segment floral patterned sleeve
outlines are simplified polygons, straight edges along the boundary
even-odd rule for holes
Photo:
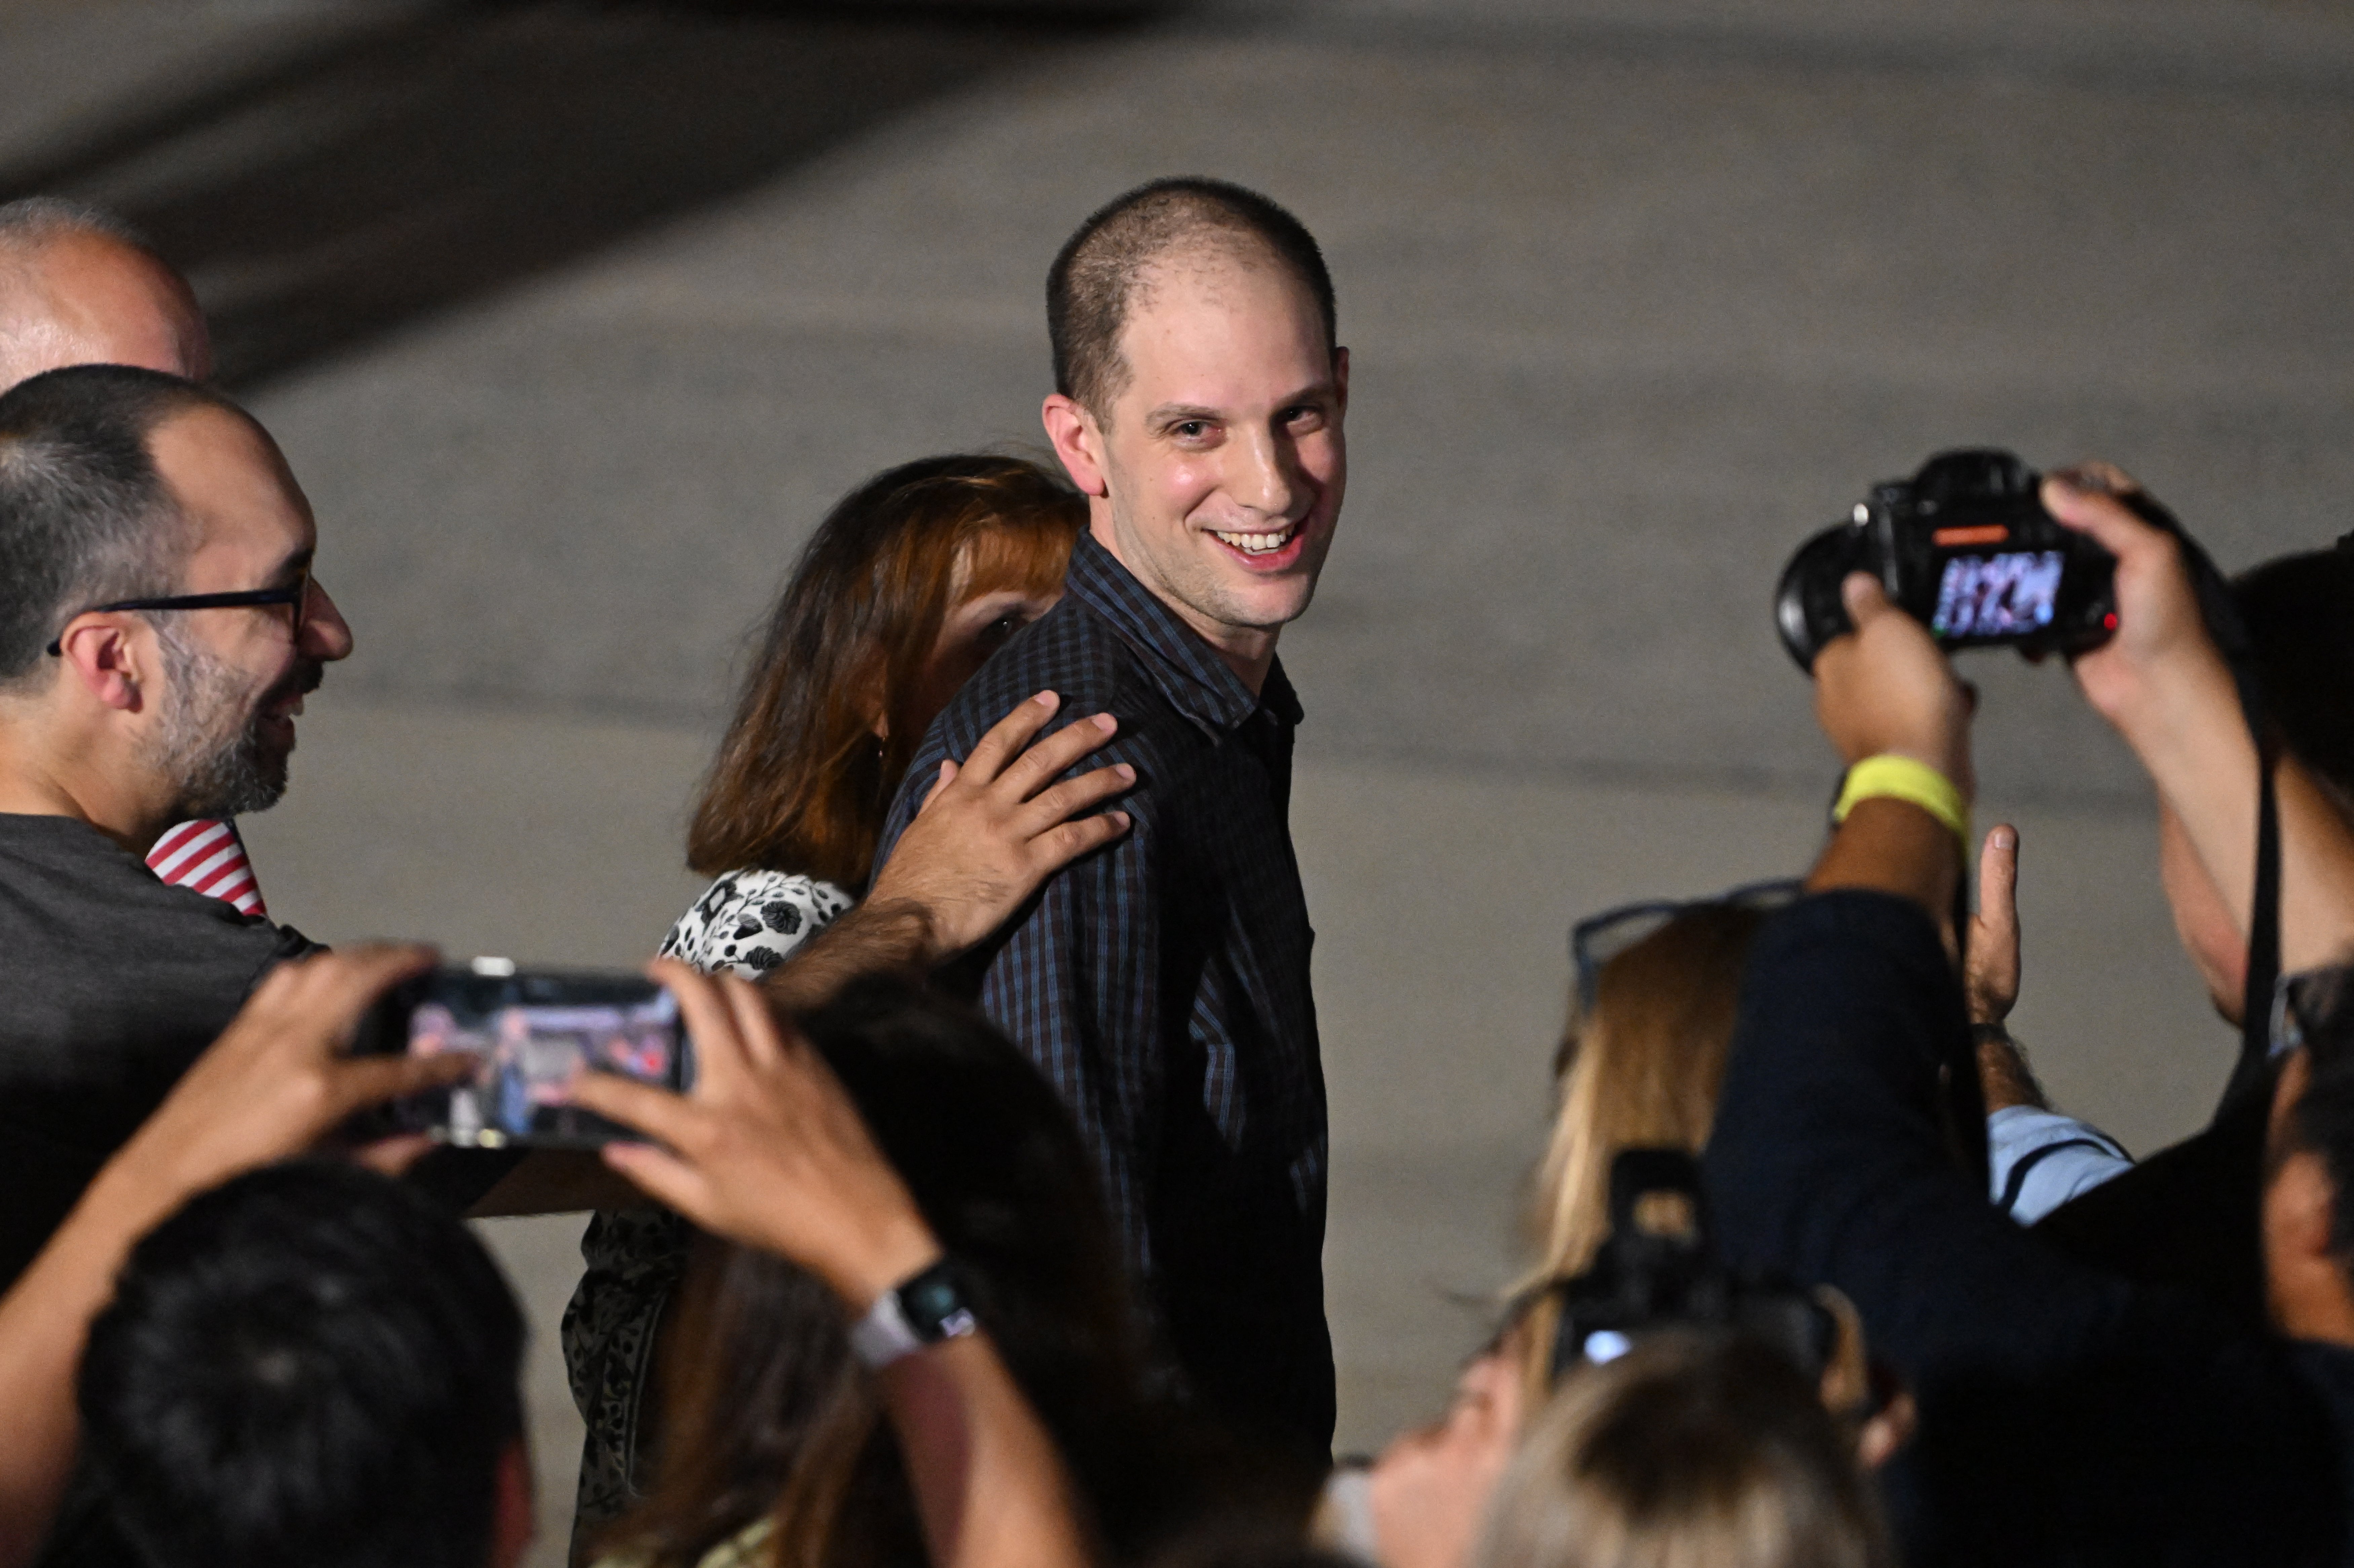
[[[580,1245],[586,1268],[563,1318],[561,1337],[571,1389],[587,1427],[578,1486],[574,1539],[577,1549],[641,1498],[651,1477],[651,1403],[647,1385],[662,1315],[683,1274],[695,1233],[683,1219],[658,1206],[596,1213]],[[754,981],[779,966],[800,945],[850,907],[854,899],[840,887],[808,876],[748,869],[720,875],[682,916],[661,945],[660,956],[682,959],[706,972],[730,971]]]
[[[752,869],[720,875],[675,925],[661,947],[660,956],[679,958],[709,973],[726,969],[755,981],[778,967],[802,942],[850,907],[853,898],[835,885],[802,875]]]

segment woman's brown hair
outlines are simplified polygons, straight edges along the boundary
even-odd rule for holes
[[[855,890],[866,880],[891,797],[923,736],[914,715],[905,710],[955,600],[1006,588],[1045,595],[1058,591],[1087,510],[1082,498],[1036,464],[1013,457],[954,454],[906,463],[871,478],[832,508],[806,546],[775,606],[693,818],[688,844],[689,866],[705,874],[754,867],[810,874]],[[881,714],[888,736],[878,743],[874,720]]]
[[[961,1275],[960,1283],[1014,1380],[1070,1460],[1079,1501],[1115,1542],[1150,1497],[1142,1489],[1174,1482],[1151,1448],[1155,1416],[1121,1256],[1083,1144],[1055,1091],[1013,1045],[973,1010],[893,977],[866,977],[800,1022],[805,1036],[833,1071]],[[685,1568],[763,1520],[772,1531],[756,1560],[777,1568],[872,1568],[925,1562],[924,1545],[898,1446],[871,1375],[852,1358],[842,1305],[818,1279],[780,1258],[703,1239],[666,1334],[652,1493],[599,1541],[599,1552],[644,1568]]]

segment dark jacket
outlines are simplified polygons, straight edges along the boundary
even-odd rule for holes
[[[1704,1168],[1713,1222],[1729,1262],[1837,1286],[1859,1307],[1874,1350],[1904,1375],[1921,1406],[1921,1430],[1891,1481],[1912,1564],[2347,1563],[2339,1522],[2354,1492],[2344,1458],[2354,1426],[2354,1352],[2252,1333],[2190,1294],[2129,1282],[2075,1262],[1999,1214],[1950,1155],[1938,1121],[1938,1064],[1967,1058],[1967,1013],[1957,981],[1928,916],[1907,900],[1847,891],[1808,897],[1773,918],[1752,951],[1731,1060]]]

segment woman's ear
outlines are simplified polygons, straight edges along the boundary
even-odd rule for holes
[[[890,705],[887,700],[890,663],[887,656],[871,649],[865,667],[858,675],[856,683],[858,712],[869,732],[880,742],[887,744],[890,737]]]

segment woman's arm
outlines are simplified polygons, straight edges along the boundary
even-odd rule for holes
[[[991,729],[960,767],[950,761],[881,870],[867,897],[801,945],[759,984],[782,1016],[821,1007],[851,980],[868,973],[937,968],[990,936],[1055,872],[1128,831],[1127,813],[1092,810],[1133,785],[1134,769],[1123,764],[1056,783],[1057,777],[1110,738],[1117,721],[1102,714],[1030,744],[1060,706],[1049,691],[1025,701]],[[474,1218],[623,1207],[636,1196],[591,1154],[536,1149],[467,1212]]]
[[[1134,769],[1124,763],[1056,783],[1061,775],[1110,738],[1118,725],[1108,713],[1079,721],[1031,744],[1061,705],[1055,693],[1044,692],[1020,705],[988,732],[961,765],[948,761],[919,811],[890,850],[865,900],[806,945],[763,982],[775,1005],[787,1014],[820,1006],[851,979],[880,969],[936,968],[989,937],[1055,872],[1128,831],[1127,813],[1093,810],[1134,784]]]
[[[660,1139],[662,1144],[609,1144],[603,1157],[652,1196],[716,1234],[786,1257],[827,1282],[854,1320],[896,1287],[941,1259],[941,1249],[896,1173],[879,1152],[848,1097],[817,1053],[781,1028],[762,991],[732,977],[707,977],[666,961],[652,970],[676,995],[698,1049],[698,1082],[688,1098],[607,1075],[583,1081],[578,1103]],[[878,1376],[885,1409],[899,1439],[936,1568],[1078,1568],[1088,1561],[1064,1466],[1052,1440],[983,1331],[945,1340],[894,1361]]]

